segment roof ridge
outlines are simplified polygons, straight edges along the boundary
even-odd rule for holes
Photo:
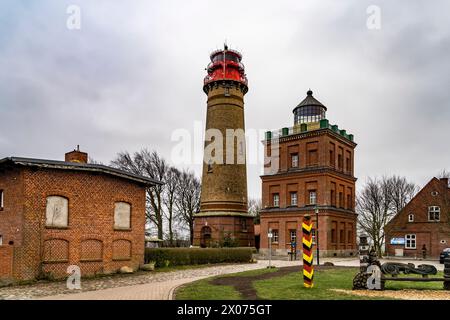
[[[12,157],[14,156],[0,159],[0,165],[7,162],[12,162],[18,165],[31,166],[44,167],[56,169],[68,170],[72,169],[73,170],[102,172],[108,174],[136,181],[143,183],[158,184],[163,184],[162,182],[145,176],[140,175],[127,171],[102,164],[79,163],[56,160],[41,159],[20,157]]]

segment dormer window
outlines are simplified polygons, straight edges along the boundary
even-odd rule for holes
[[[414,214],[409,214],[408,217],[408,222],[414,222]]]

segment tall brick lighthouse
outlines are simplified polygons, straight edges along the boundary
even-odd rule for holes
[[[194,225],[194,245],[203,247],[218,246],[254,246],[254,233],[253,218],[248,214],[247,203],[247,189],[245,143],[244,104],[244,96],[249,89],[244,66],[241,62],[242,56],[239,52],[229,49],[226,44],[223,49],[214,51],[210,56],[211,61],[206,68],[207,74],[204,80],[203,90],[207,95],[207,109],[201,201],[200,213],[196,214]]]

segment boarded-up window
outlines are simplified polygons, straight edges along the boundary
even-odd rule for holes
[[[55,227],[68,227],[68,199],[60,196],[47,196],[46,213],[46,226]]]
[[[131,227],[131,205],[127,203],[123,202],[116,202],[115,204],[114,219],[114,228],[117,229],[130,229]]]
[[[131,258],[131,241],[123,239],[119,239],[121,240],[115,240],[113,243],[113,260],[130,260]]]
[[[69,259],[69,242],[63,239],[53,239],[44,241],[44,262],[67,262]]]
[[[313,166],[318,164],[318,151],[316,150],[309,150],[308,153],[308,165]]]
[[[103,259],[103,245],[102,241],[93,239],[88,239],[90,240],[85,240],[81,242],[81,253],[80,260],[83,261],[102,261]]]

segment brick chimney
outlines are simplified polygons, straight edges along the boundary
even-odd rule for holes
[[[83,163],[87,163],[88,161],[88,154],[84,152],[80,152],[79,145],[76,147],[78,148],[73,151],[69,152],[65,154],[65,161],[68,162]]]
[[[449,178],[440,178],[440,182],[441,181],[446,185],[444,186],[450,187],[449,184]]]

